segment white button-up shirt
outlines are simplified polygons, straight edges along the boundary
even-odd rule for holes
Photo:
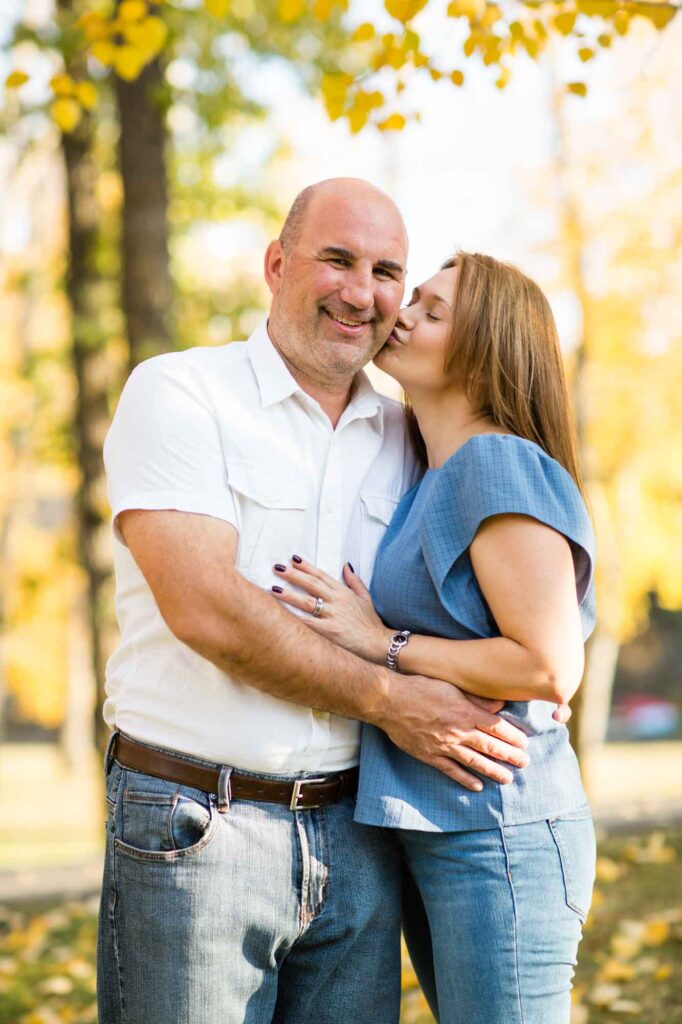
[[[247,770],[279,774],[339,770],[358,763],[359,723],[290,703],[234,679],[177,639],[165,625],[151,591],[116,526],[116,515],[127,509],[172,509],[216,517],[234,525],[239,534],[237,571],[266,591],[278,580],[272,566],[298,553],[338,579],[347,560],[369,585],[377,547],[401,495],[415,480],[415,467],[400,404],[375,392],[364,373],[358,374],[350,401],[335,430],[317,402],[300,389],[271,342],[264,322],[247,342],[161,355],[138,365],[125,386],[103,449],[113,516],[117,614],[121,631],[120,644],[108,662],[104,714],[107,724],[141,740]]]

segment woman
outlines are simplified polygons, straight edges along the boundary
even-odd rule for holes
[[[380,548],[369,594],[347,565],[342,584],[299,559],[280,575],[293,585],[277,596],[308,613],[317,598],[324,599],[322,614],[307,619],[311,627],[359,655],[402,671],[438,677],[478,696],[507,702],[501,714],[528,734],[528,767],[511,770],[504,786],[469,772],[461,785],[396,748],[380,730],[364,728],[357,821],[394,829],[409,873],[405,910],[405,935],[422,984],[440,1024],[568,1024],[572,970],[593,885],[595,852],[592,821],[565,726],[553,719],[554,706],[570,700],[582,677],[585,639],[593,625],[593,534],[585,505],[556,330],[549,306],[539,287],[514,268],[484,256],[460,253],[415,291],[375,363],[404,387],[413,439],[427,466],[422,481],[402,498]]]

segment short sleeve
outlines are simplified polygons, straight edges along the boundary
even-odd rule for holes
[[[104,444],[104,458],[115,537],[123,541],[115,518],[126,509],[175,510],[208,515],[238,525],[235,504],[229,487],[218,425],[209,404],[204,396],[195,368],[188,364],[182,352],[155,357],[139,365],[130,376],[122,392],[116,412]]]
[[[459,561],[471,544],[482,522],[489,517],[505,513],[527,515],[549,526],[566,537],[570,545],[574,561],[577,594],[585,635],[589,635],[594,623],[593,575],[594,571],[594,536],[591,522],[582,497],[572,477],[561,465],[533,443],[511,435],[489,434],[473,438],[441,468],[423,515],[422,548],[429,573],[446,606],[449,591],[461,593],[461,584],[453,586]]]

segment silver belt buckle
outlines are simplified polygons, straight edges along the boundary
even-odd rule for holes
[[[302,786],[312,783],[322,783],[328,781],[328,776],[323,777],[309,778],[296,780],[293,785],[293,789],[289,809],[293,812],[299,810],[298,804],[301,797],[301,790]],[[313,807],[304,809],[314,809]]]

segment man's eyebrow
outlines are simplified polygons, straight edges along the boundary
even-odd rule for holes
[[[319,253],[320,256],[334,256],[351,261],[356,258],[356,254],[346,248],[338,246],[325,246]],[[404,267],[398,262],[386,259],[379,259],[375,265],[382,268],[401,275],[404,274]]]

